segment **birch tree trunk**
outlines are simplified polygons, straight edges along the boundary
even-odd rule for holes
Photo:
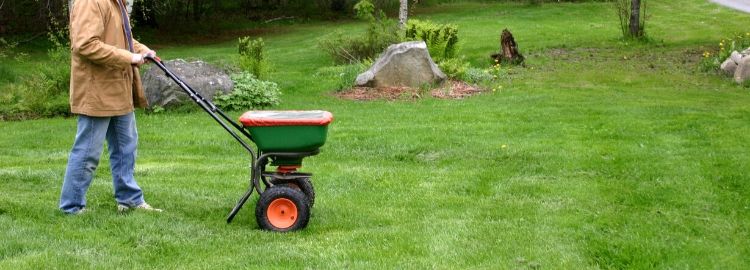
[[[399,27],[400,29],[404,29],[406,25],[408,18],[408,0],[400,0],[399,19]]]

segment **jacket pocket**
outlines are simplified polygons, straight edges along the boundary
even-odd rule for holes
[[[92,102],[88,105],[93,109],[100,111],[119,111],[133,108],[132,101],[132,88],[128,79],[119,79],[99,80],[93,81],[93,86],[90,90],[92,95]]]

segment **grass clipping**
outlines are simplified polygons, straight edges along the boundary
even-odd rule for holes
[[[463,99],[483,92],[483,89],[476,85],[472,85],[462,81],[450,80],[436,87],[429,89],[399,86],[381,87],[354,87],[350,89],[336,93],[336,96],[342,99],[363,101],[378,100],[413,100],[421,98],[428,94],[434,98],[445,99]]]

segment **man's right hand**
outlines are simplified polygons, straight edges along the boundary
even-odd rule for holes
[[[143,55],[139,54],[132,54],[131,60],[131,64],[137,65],[141,65],[145,63],[145,59],[144,59]]]

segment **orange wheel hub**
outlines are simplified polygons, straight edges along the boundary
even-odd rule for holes
[[[282,229],[288,228],[292,226],[296,222],[298,215],[298,211],[296,206],[291,200],[284,198],[279,198],[272,201],[267,210],[267,215],[269,223],[275,227]]]

